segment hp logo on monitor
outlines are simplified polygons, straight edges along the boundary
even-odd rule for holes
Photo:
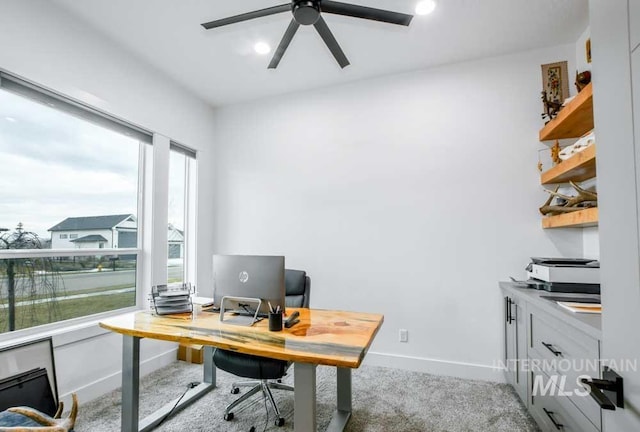
[[[247,282],[249,278],[249,274],[245,271],[241,271],[239,275],[239,279],[241,283],[245,283]]]

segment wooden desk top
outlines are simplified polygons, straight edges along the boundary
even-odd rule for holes
[[[191,315],[178,315],[156,316],[147,311],[123,315],[100,322],[101,327],[125,335],[171,341],[186,344],[208,345],[250,354],[291,361],[354,368],[359,367],[384,319],[383,315],[376,314],[324,310],[287,308],[288,314],[298,309],[300,322],[288,329],[284,328],[281,332],[268,332],[268,321],[265,319],[251,326],[243,326],[221,323],[217,313],[199,311],[193,319]]]

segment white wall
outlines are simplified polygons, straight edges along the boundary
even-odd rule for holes
[[[102,109],[110,113],[182,143],[199,151],[199,186],[208,196],[212,175],[212,147],[213,139],[212,112],[207,105],[132,56],[65,13],[46,0],[3,0],[0,4],[0,68]],[[54,337],[59,388],[62,396],[76,390],[82,403],[120,385],[119,374],[121,364],[120,337],[98,329],[98,325],[78,332],[92,337],[84,341],[77,341],[77,334],[60,334]],[[211,284],[212,203],[203,199],[200,203],[198,215],[198,286]],[[142,356],[145,361],[143,371],[175,358],[174,345],[159,342],[144,345]]]
[[[599,259],[600,255],[599,250],[599,230],[597,226],[583,229],[583,239],[584,247],[583,256],[587,258]],[[586,50],[585,46],[586,42],[591,36],[590,27],[587,27],[576,43],[576,70],[580,72],[592,69],[591,64],[586,62]]]
[[[591,34],[590,27],[587,27],[580,37],[578,39],[576,43],[576,66],[575,71],[581,72],[586,71],[592,71],[592,63],[587,63],[586,54],[586,41],[591,38]],[[570,72],[570,79],[576,76],[570,70]]]
[[[537,169],[538,132],[541,126],[541,64],[565,60],[574,68],[575,45],[554,48],[448,66],[242,104],[216,111],[217,154],[216,163],[216,253],[285,254],[287,267],[307,270],[312,278],[311,306],[383,313],[386,320],[366,359],[379,364],[457,375],[500,380],[502,376],[492,366],[502,355],[502,304],[497,282],[512,276],[522,278],[530,256],[582,256],[581,230],[542,231],[538,208],[545,200]],[[398,343],[398,329],[409,329],[409,344]]]

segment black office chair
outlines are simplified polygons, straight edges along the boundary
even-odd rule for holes
[[[241,377],[253,380],[233,383],[231,393],[236,394],[240,392],[240,387],[251,386],[250,390],[227,406],[225,410],[224,419],[230,422],[234,417],[233,409],[256,393],[260,391],[268,398],[276,416],[275,425],[280,426],[284,425],[284,420],[271,393],[271,389],[276,389],[293,391],[294,387],[281,383],[281,378],[285,375],[290,363],[286,361],[256,356],[220,349],[216,349],[213,356],[213,360],[217,368]],[[310,289],[310,279],[304,271],[285,269],[285,275],[286,307],[309,307]]]

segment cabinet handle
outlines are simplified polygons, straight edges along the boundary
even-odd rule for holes
[[[514,304],[512,300],[508,297],[506,297],[506,322],[511,325],[514,320],[512,312],[512,305]]]
[[[611,410],[615,410],[616,406],[620,408],[624,408],[624,399],[623,378],[610,368],[605,366],[603,372],[603,379],[581,379],[582,384],[588,387],[591,397],[597,402],[601,409]],[[615,404],[611,401],[615,399]]]
[[[564,428],[563,424],[558,423],[554,418],[554,416],[553,418],[554,412],[550,411],[545,408],[542,409],[551,421],[557,430],[563,430]]]
[[[553,348],[553,345],[548,343],[542,342],[543,347],[544,346],[556,356],[561,356],[562,354],[562,352],[558,351],[557,350]]]
[[[510,299],[507,295],[505,298],[505,320],[508,325],[510,322]]]

